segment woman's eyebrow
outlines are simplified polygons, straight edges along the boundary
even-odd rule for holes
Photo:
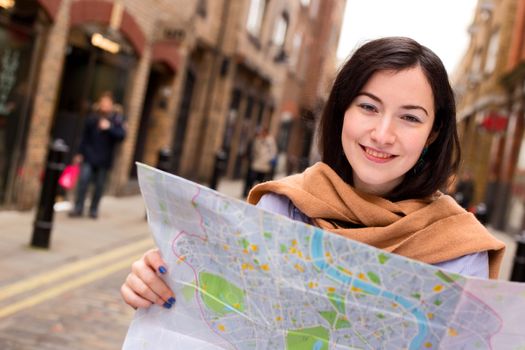
[[[402,105],[401,108],[410,110],[417,109],[421,110],[428,116],[429,114],[427,110],[423,107],[418,105]],[[363,91],[359,93],[358,93],[357,97],[358,96],[364,95],[382,104],[383,102],[380,98],[368,92]]]
[[[372,99],[380,103],[383,103],[381,99],[378,97],[368,92],[362,91],[363,92],[359,92],[356,97],[363,95],[367,96]]]
[[[401,107],[404,109],[418,109],[423,111],[427,116],[429,115],[427,111],[424,107],[416,105],[405,105]]]

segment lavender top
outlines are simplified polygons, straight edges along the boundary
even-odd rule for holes
[[[488,278],[488,254],[486,250],[485,252],[474,253],[443,262],[435,264],[434,265],[444,270],[465,275],[484,278]],[[262,196],[257,206],[258,207],[274,213],[283,215],[294,220],[306,223],[310,223],[310,219],[305,214],[298,210],[288,198],[284,196],[271,193],[269,193]]]

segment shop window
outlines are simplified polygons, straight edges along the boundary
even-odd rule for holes
[[[222,147],[225,151],[229,152],[231,145],[237,118],[239,111],[240,102],[241,98],[241,91],[237,88],[232,92],[232,96],[229,110],[227,119],[227,123],[224,131]]]
[[[471,67],[468,79],[469,87],[473,87],[475,86],[480,82],[481,78],[480,74],[481,72],[481,49],[476,49],[471,62]]]
[[[34,87],[35,66],[38,61],[38,53],[35,49],[37,34],[35,28],[38,16],[39,7],[29,2],[14,2],[9,10],[0,10],[0,203],[13,201],[17,195],[13,191],[13,186],[19,166],[23,157],[31,111],[31,98]]]
[[[292,125],[292,116],[290,112],[283,112],[282,121],[279,129],[277,141],[278,148],[279,152],[286,152],[287,150],[290,138]]]
[[[183,93],[181,102],[179,108],[176,127],[172,147],[172,171],[177,174],[180,174],[180,165],[184,152],[184,142],[186,138],[188,121],[191,114],[193,96],[197,79],[197,75],[195,71],[189,68],[187,71]]]
[[[275,24],[272,40],[275,46],[281,47],[284,46],[285,41],[288,27],[289,19],[289,15],[285,12],[283,12],[278,18]]]
[[[254,126],[253,128],[252,115],[254,110],[255,104],[255,100],[253,96],[248,96],[246,102],[246,108],[243,117],[241,121],[241,129],[238,146],[236,160],[234,168],[234,178],[240,178],[244,171],[245,161],[247,161],[250,151],[249,147],[251,143],[253,136]]]
[[[251,36],[258,38],[261,30],[264,14],[266,7],[266,0],[251,0],[247,19],[246,28]]]
[[[296,67],[298,62],[301,51],[301,49],[303,37],[302,33],[295,33],[293,40],[292,46],[292,53],[291,57],[290,64],[292,67]]]
[[[207,0],[199,0],[197,5],[197,9],[196,11],[199,16],[205,18],[207,15]]]
[[[115,107],[121,114],[126,114],[124,97],[129,86],[129,80],[137,59],[132,53],[132,49],[129,43],[124,40],[116,40],[121,36],[118,32],[111,35],[101,25],[89,24],[84,26],[75,27],[70,30],[60,86],[59,98],[51,130],[51,138],[62,138],[71,149],[70,156],[77,150],[81,137],[85,118],[96,109],[96,102],[101,94],[105,91],[111,91],[114,97]],[[91,39],[95,33],[101,33],[119,43],[119,51],[115,55],[107,50],[93,45]]]
[[[318,14],[321,0],[313,0],[311,1],[310,10],[310,17],[312,18],[316,18]]]
[[[487,74],[491,74],[494,70],[496,66],[497,59],[499,46],[499,30],[497,30],[492,33],[489,43],[487,51],[487,55],[485,63],[484,72]]]
[[[265,106],[264,101],[260,101],[258,105],[258,109],[257,116],[256,126],[259,127],[262,125],[264,116]]]

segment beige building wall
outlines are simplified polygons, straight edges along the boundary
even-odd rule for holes
[[[303,35],[299,56],[294,66],[289,66],[283,104],[280,109],[283,128],[289,128],[289,135],[286,150],[286,171],[290,173],[299,171],[310,162],[318,160],[316,132],[316,125],[320,117],[324,103],[330,90],[337,68],[337,59],[336,54],[346,1],[338,0],[321,1],[317,0],[311,2],[309,7],[303,8],[300,14],[298,26]],[[288,122],[291,126],[285,126]]]
[[[481,127],[484,119],[491,113],[507,114],[507,103],[506,92],[501,82],[503,76],[505,72],[508,58],[514,20],[512,15],[516,8],[516,0],[502,0],[498,1],[479,1],[469,31],[471,38],[468,49],[452,78],[457,100],[457,112],[462,149],[462,171],[469,170],[474,174],[476,186],[474,202],[484,201],[485,191],[493,172],[499,151],[501,135],[488,131]],[[491,153],[496,156],[490,158]]]
[[[59,9],[56,21],[47,34],[45,49],[42,54],[42,59],[37,80],[37,87],[35,91],[34,107],[28,132],[26,152],[22,166],[24,171],[14,184],[18,209],[29,209],[35,205],[39,197],[41,184],[40,179],[40,174],[45,171],[47,151],[50,142],[49,137],[54,110],[57,98],[60,81],[57,77],[61,76],[63,66],[65,49],[67,41],[69,22],[69,1],[64,1]]]

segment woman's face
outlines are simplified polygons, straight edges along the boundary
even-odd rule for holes
[[[434,103],[432,90],[421,68],[418,66],[400,71],[381,71],[374,73],[345,112],[341,138],[344,152],[353,170],[353,176],[354,186],[359,190],[381,196],[386,195],[402,181],[405,174],[416,164],[429,138],[434,120]]]

